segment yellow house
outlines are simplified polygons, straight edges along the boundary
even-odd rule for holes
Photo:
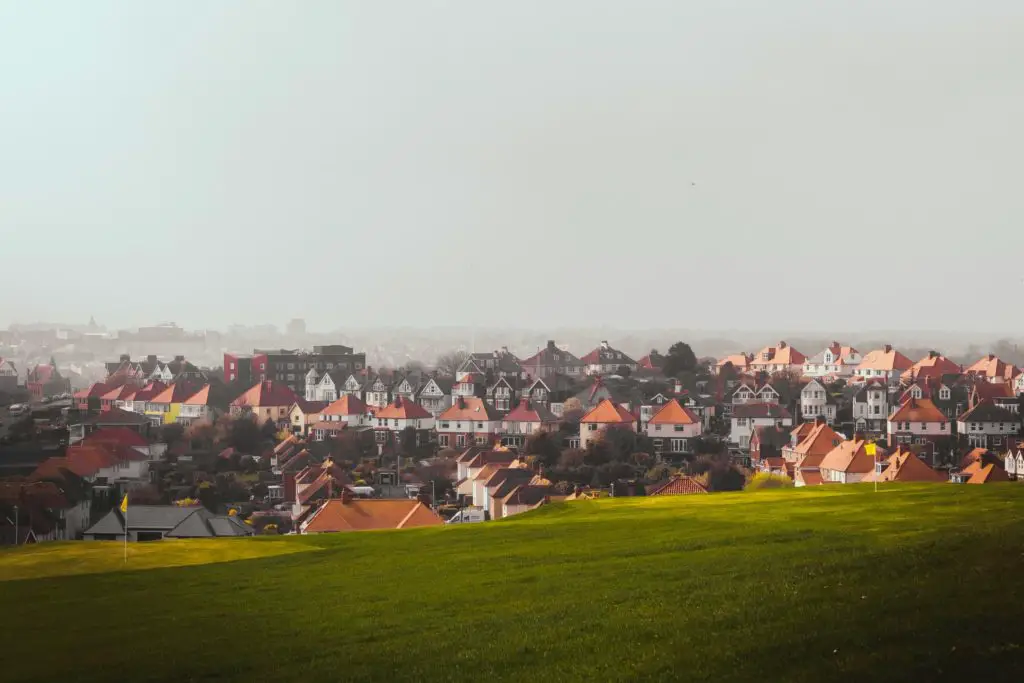
[[[162,424],[169,424],[177,422],[183,403],[197,392],[197,387],[187,382],[178,382],[168,387],[148,401],[144,413],[153,420],[158,421]]]
[[[288,422],[290,409],[298,401],[298,397],[286,384],[265,380],[256,384],[233,401],[230,406],[231,415],[253,415],[261,424],[269,419],[279,423]]]
[[[307,401],[300,398],[292,405],[288,415],[290,431],[303,436],[307,436],[311,425],[320,420],[320,413],[329,404],[325,401]]]

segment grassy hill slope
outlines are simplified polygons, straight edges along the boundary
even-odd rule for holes
[[[614,499],[553,506],[520,518],[484,525],[393,532],[208,542],[166,542],[135,548],[127,570],[116,568],[122,549],[118,544],[68,545],[0,552],[1,669],[5,681],[121,681],[510,680],[737,680],[837,681],[1019,680],[1024,622],[1024,490],[1014,485],[971,487],[942,486],[888,487],[876,495],[869,486],[657,499]],[[139,563],[181,565],[190,554],[207,564],[133,570]]]

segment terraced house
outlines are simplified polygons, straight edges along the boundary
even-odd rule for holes
[[[443,448],[462,448],[473,445],[485,445],[494,443],[498,439],[501,426],[501,415],[481,397],[456,397],[454,404],[439,415],[436,421],[438,445]]]

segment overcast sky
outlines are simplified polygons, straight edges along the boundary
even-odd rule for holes
[[[1024,161],[1024,4],[1018,0],[683,1],[261,1],[34,1],[0,3],[0,324],[41,320],[136,325],[168,320],[196,327],[305,319],[312,330],[365,325],[664,326],[716,329],[962,329],[1019,332],[1024,238],[1021,166]]]

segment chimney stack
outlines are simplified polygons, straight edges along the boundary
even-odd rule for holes
[[[120,357],[120,361],[123,362],[130,362],[131,358],[130,354],[121,354]]]
[[[607,350],[609,347],[609,342],[605,340],[600,341],[600,345],[603,350]]]
[[[988,359],[989,361],[993,361],[995,358],[995,354],[993,353],[989,353],[988,355]]]
[[[785,349],[787,345],[785,341],[780,341],[778,344],[778,349]]]
[[[554,340],[548,340],[547,343],[547,347],[549,350],[553,350],[556,348]]]
[[[185,360],[185,356],[183,355],[176,355],[175,357],[174,355],[174,360],[178,362],[181,362]]]
[[[886,354],[887,354],[891,352],[893,347],[889,344],[884,345],[884,350]]]
[[[937,351],[933,350],[929,351],[929,358],[932,359],[936,358],[939,355]]]
[[[147,361],[150,363],[155,363],[157,360],[157,356],[152,354],[147,356]]]

